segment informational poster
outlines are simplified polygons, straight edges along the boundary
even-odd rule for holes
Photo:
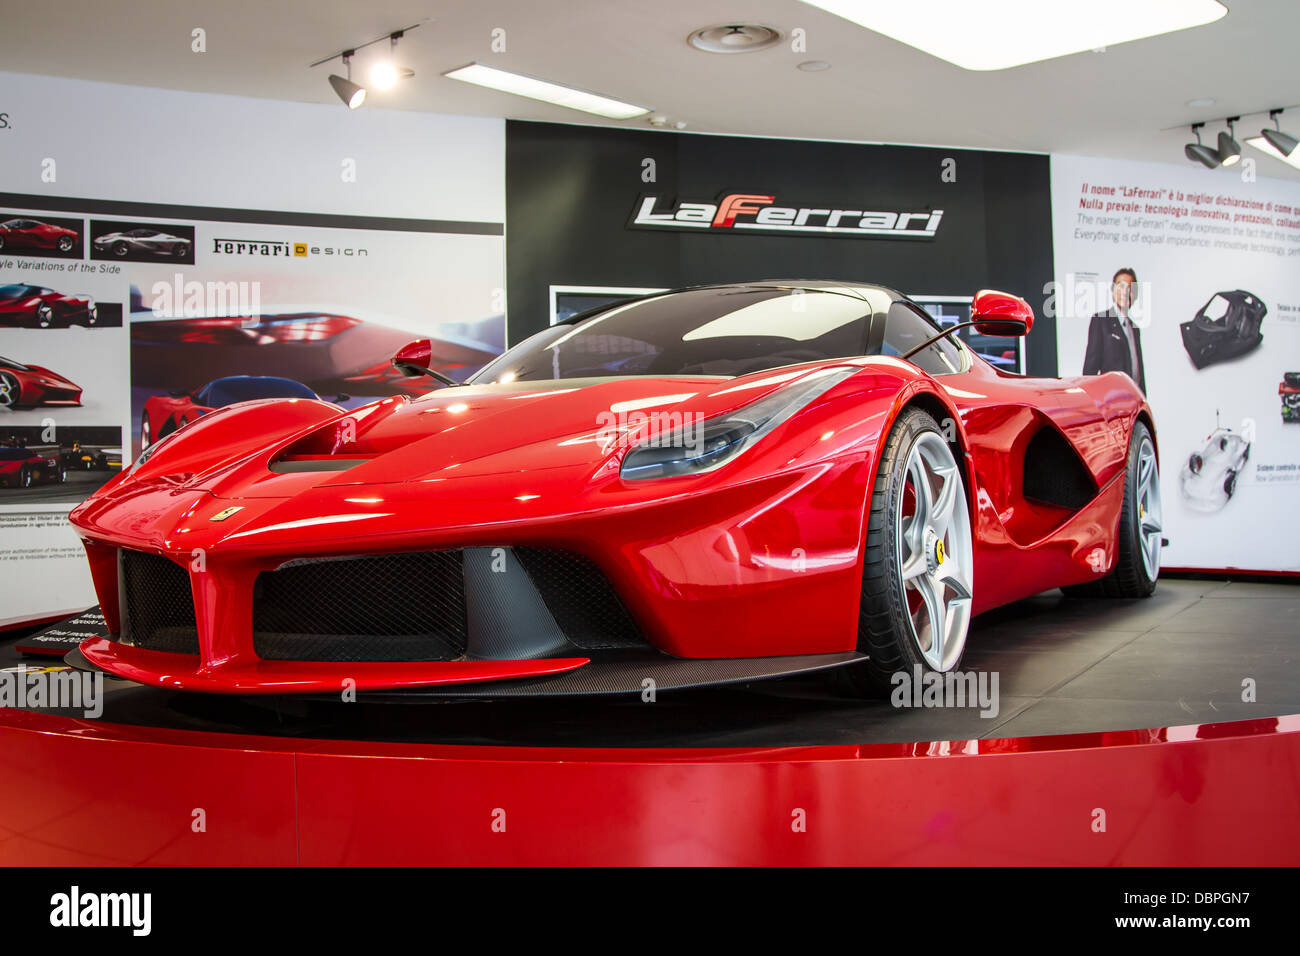
[[[500,121],[408,114],[358,116],[323,107],[186,94],[183,119],[178,113],[177,93],[17,76],[6,87],[11,124],[0,169],[11,192],[0,193],[0,574],[5,578],[0,625],[82,610],[95,602],[81,544],[67,520],[68,511],[138,457],[141,449],[219,407],[259,398],[319,398],[349,409],[382,396],[421,393],[428,385],[400,377],[389,363],[396,349],[419,337],[432,340],[434,367],[462,380],[504,347],[503,135]],[[178,115],[178,123],[216,128],[237,107],[246,137],[209,139],[194,157],[181,150],[160,165],[155,151],[134,161],[124,133],[130,115]],[[114,159],[85,169],[58,145],[68,123],[102,131],[109,115],[123,124],[100,140],[101,153]],[[249,197],[268,198],[268,183],[282,183],[279,201],[250,209]],[[55,126],[48,110],[52,102],[68,108]],[[319,144],[336,135],[340,148],[323,154]]]
[[[1268,157],[1213,171],[1190,166],[1109,161],[1090,157],[1052,156],[1051,174],[1056,276],[1044,299],[1057,321],[1060,374],[1117,370],[1128,372],[1143,384],[1155,418],[1162,479],[1163,524],[1169,543],[1162,561],[1167,568],[1299,571],[1300,495],[1300,183],[1266,177]]]

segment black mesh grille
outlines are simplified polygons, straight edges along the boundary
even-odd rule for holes
[[[645,647],[646,643],[635,623],[600,569],[585,557],[567,551],[518,547],[513,551],[538,590],[560,629],[571,643],[584,650]]]
[[[254,650],[263,659],[346,662],[379,661],[446,661],[462,657],[468,638],[461,551],[443,551],[294,561],[258,576],[254,592],[253,612]]]
[[[199,650],[192,592],[188,573],[185,568],[162,556],[123,549],[120,553],[125,630],[125,642],[144,649],[197,655]]]

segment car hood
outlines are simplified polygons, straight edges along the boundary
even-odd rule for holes
[[[840,363],[821,362],[734,378],[683,376],[582,379],[455,387],[438,390],[414,400],[401,395],[370,404],[213,470],[184,477],[179,486],[205,490],[218,497],[280,497],[313,488],[472,478],[570,469],[576,478],[590,477],[607,464],[630,439],[670,431],[740,408],[817,368]]]

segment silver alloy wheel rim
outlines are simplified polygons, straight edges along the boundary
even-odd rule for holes
[[[141,418],[141,451],[145,450],[151,445],[151,434],[150,423],[146,413]]]
[[[0,407],[10,407],[17,403],[18,396],[18,384],[16,380],[7,375],[0,375]]]
[[[1148,437],[1143,437],[1138,453],[1137,470],[1137,498],[1139,509],[1139,535],[1143,565],[1148,579],[1154,581],[1159,573],[1162,544],[1163,515],[1158,468],[1153,445]]]
[[[47,305],[43,305],[38,308],[36,315],[38,324],[44,327],[48,327],[53,322],[52,308]]]
[[[903,479],[914,488],[915,510],[911,516],[902,515],[904,495],[900,493],[896,523],[898,529],[896,549],[904,606],[908,611],[912,639],[928,666],[937,672],[951,670],[961,657],[971,617],[973,586],[973,549],[970,518],[960,469],[944,439],[937,432],[925,431],[914,441],[906,460]],[[914,592],[920,598],[916,611],[912,613],[909,592]]]

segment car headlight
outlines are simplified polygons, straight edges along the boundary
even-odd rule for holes
[[[861,369],[855,367],[832,367],[812,372],[737,410],[703,422],[695,427],[684,427],[633,445],[623,460],[620,471],[622,479],[635,480],[708,473],[731,460],[832,387]]]

